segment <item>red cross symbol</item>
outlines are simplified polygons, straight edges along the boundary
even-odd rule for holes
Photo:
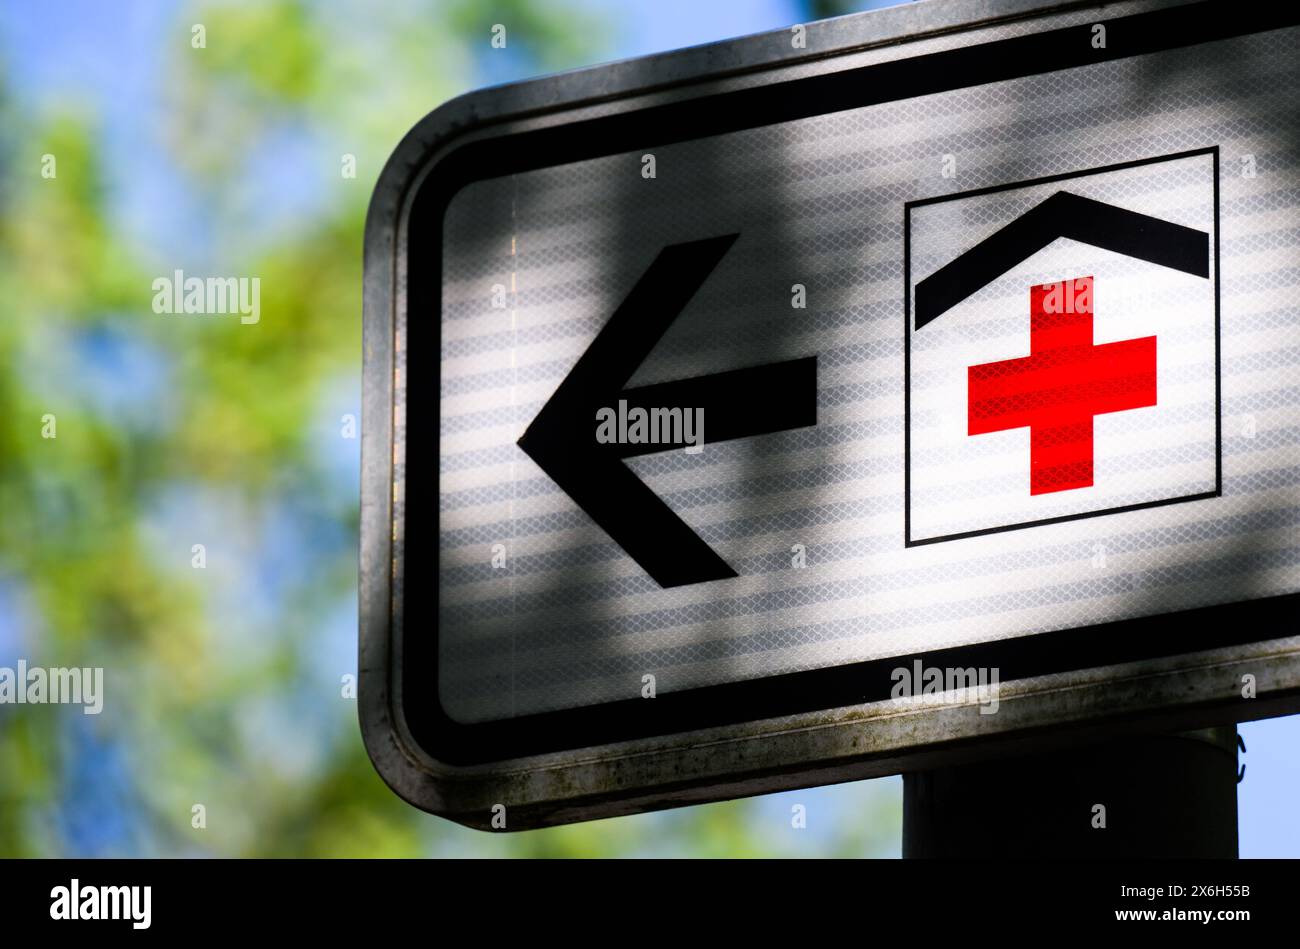
[[[1030,429],[1030,494],[1035,495],[1091,486],[1094,482],[1093,416],[1156,405],[1156,336],[1093,345],[1092,276],[1031,287],[1031,356],[969,366],[968,371],[968,435],[975,435],[1026,427]]]

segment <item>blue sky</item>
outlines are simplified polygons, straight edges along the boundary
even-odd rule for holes
[[[195,222],[202,208],[160,150],[138,147],[158,133],[149,124],[159,93],[159,58],[154,54],[178,4],[137,1],[84,3],[7,4],[0,8],[0,64],[5,68],[7,85],[30,113],[49,103],[80,102],[97,117],[107,159],[116,224],[146,259],[167,253],[168,266],[194,267],[215,250],[206,242],[207,230]],[[614,46],[600,59],[622,59],[786,26],[807,18],[804,6],[791,0],[732,0],[726,3],[695,0],[582,0],[586,6],[606,12],[618,25]],[[1300,815],[1294,805],[1300,781],[1300,716],[1241,725],[1247,774],[1239,789],[1241,855],[1300,857]],[[141,405],[154,404],[169,368],[141,342],[108,334],[79,342],[49,366],[77,368],[77,384],[92,398],[128,415]],[[815,815],[863,806],[864,800],[901,796],[901,779],[894,777],[864,785],[849,785],[771,796],[762,807],[779,824],[795,802],[809,806],[811,837],[831,831],[833,820],[819,821]],[[312,204],[314,194],[298,180],[269,174],[258,194],[273,235]],[[35,623],[25,609],[22,591],[0,576],[0,664],[15,654],[25,639],[18,616]],[[345,411],[355,411],[359,380],[341,377],[322,398],[321,425],[328,428]],[[355,491],[355,443],[339,445],[339,456],[329,460],[336,490]],[[353,603],[344,603],[329,628],[329,650],[336,655],[351,650]],[[511,60],[478,81],[526,78],[535,68],[526,61]],[[291,151],[310,147],[309,133],[289,129],[273,148]],[[289,511],[286,515],[302,535],[317,526],[311,514]],[[199,502],[182,497],[158,499],[162,518],[173,508]],[[890,4],[863,2],[860,9]],[[124,387],[124,374],[135,382]]]

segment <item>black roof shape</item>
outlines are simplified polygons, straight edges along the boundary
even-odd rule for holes
[[[1198,230],[1063,191],[1058,191],[921,281],[915,286],[915,327],[916,331],[1061,236],[1194,275],[1209,278],[1209,234]]]

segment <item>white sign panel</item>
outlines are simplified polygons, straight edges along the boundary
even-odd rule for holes
[[[367,505],[363,506],[363,718],[372,755],[393,786],[420,805],[481,826],[492,794],[510,796],[528,825],[891,769],[933,743],[1095,720],[1043,694],[1067,685],[1112,697],[1108,712],[1167,716],[1192,703],[1191,670],[1268,655],[1293,663],[1295,599],[1300,594],[1300,123],[1294,15],[1238,12],[1230,22],[1206,4],[1124,3],[1001,22],[1019,3],[973,5],[989,16],[968,28],[902,44],[890,41],[928,27],[959,25],[959,3],[808,25],[806,49],[789,46],[787,34],[735,42],[743,77],[711,78],[691,53],[645,67],[656,81],[597,71],[481,95],[416,129],[384,173],[370,218],[367,262]],[[900,694],[898,669],[962,669],[988,688],[968,697]],[[1201,683],[1194,699],[1226,721],[1273,713],[1281,706],[1241,704],[1237,680]],[[1141,668],[1160,678],[1136,705],[1114,698],[1114,687]]]

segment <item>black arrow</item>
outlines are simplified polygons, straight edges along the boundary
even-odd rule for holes
[[[816,356],[625,390],[627,382],[739,236],[732,234],[664,247],[519,439],[518,445],[663,588],[737,576],[736,572],[622,462],[625,457],[684,447],[685,443],[603,444],[596,442],[597,409],[615,408],[621,398],[632,408],[704,408],[705,443],[748,437],[816,424]]]

